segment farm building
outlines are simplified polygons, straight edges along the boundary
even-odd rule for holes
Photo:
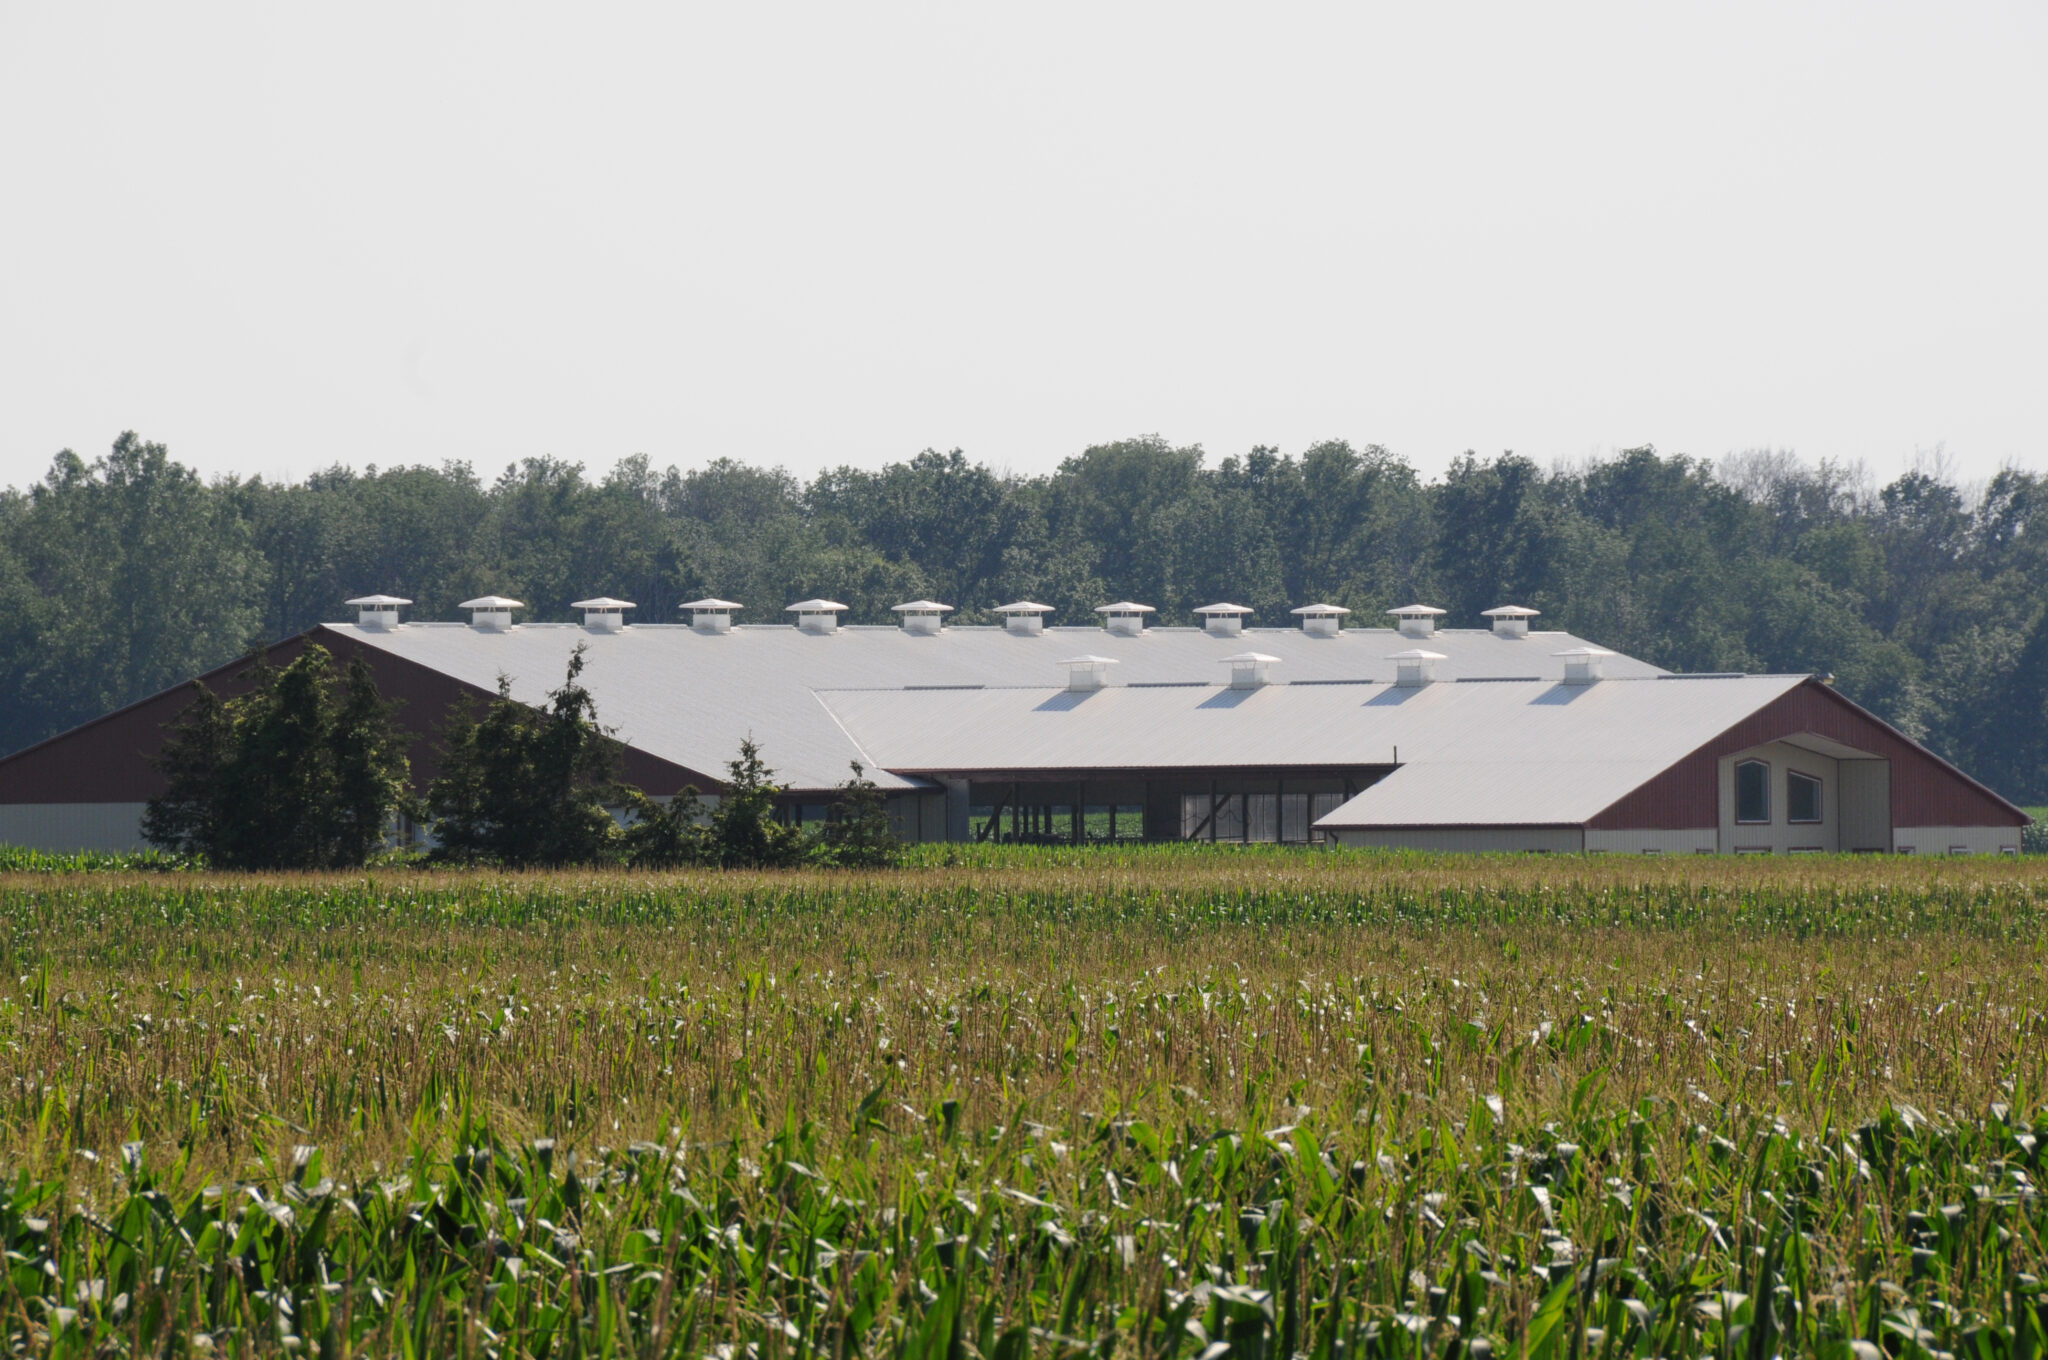
[[[657,796],[692,786],[715,796],[726,761],[751,736],[777,771],[789,817],[817,820],[856,760],[885,791],[898,829],[912,839],[1276,841],[1503,851],[2017,853],[2025,813],[1811,676],[1679,675],[1531,623],[1535,610],[1503,605],[1480,628],[1441,628],[1442,610],[1410,605],[1386,628],[1345,627],[1345,609],[1307,604],[1288,627],[1247,627],[1250,610],[1223,603],[1196,611],[1199,627],[1153,626],[1152,608],[1127,601],[1105,606],[1092,626],[1047,626],[1048,607],[1023,601],[1001,608],[1002,625],[946,626],[947,605],[909,601],[895,626],[842,626],[843,605],[817,598],[788,606],[791,623],[740,625],[732,601],[696,600],[685,623],[628,624],[629,601],[579,601],[583,623],[516,623],[520,602],[493,595],[466,602],[469,622],[401,622],[398,597],[365,596],[354,623],[323,624],[270,649],[281,665],[308,643],[367,660],[384,694],[404,701],[416,779],[433,777],[437,725],[460,696],[489,699],[503,674],[515,698],[538,705],[561,678],[573,647],[587,643],[584,682],[625,745],[625,777]],[[134,847],[144,804],[161,786],[150,760],[190,689],[150,698],[0,760],[0,842],[58,849]],[[240,662],[202,677],[215,689],[233,691]]]

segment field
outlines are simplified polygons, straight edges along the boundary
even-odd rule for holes
[[[2048,864],[2024,860],[1453,859],[1269,849],[931,850],[915,867],[878,873],[214,878],[182,871],[0,874],[0,1230],[7,1252],[0,1330],[18,1351],[59,1354],[982,1356],[1735,1355],[2048,1354],[2040,1152],[2048,1133]]]

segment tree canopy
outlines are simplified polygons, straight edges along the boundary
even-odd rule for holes
[[[1292,454],[1264,447],[1217,459],[1152,436],[1091,446],[1040,477],[995,470],[959,452],[927,451],[878,469],[835,467],[810,480],[721,458],[682,470],[627,457],[600,479],[559,458],[524,459],[488,480],[468,466],[327,469],[299,482],[202,480],[132,434],[99,459],[61,453],[42,483],[0,494],[0,688],[16,700],[0,711],[0,750],[12,750],[228,660],[253,639],[283,637],[340,616],[347,596],[385,590],[415,599],[414,618],[453,618],[457,601],[489,590],[527,600],[532,619],[571,619],[570,600],[603,593],[637,601],[640,620],[673,620],[677,603],[711,593],[746,604],[744,618],[779,622],[789,601],[821,594],[850,604],[852,622],[891,622],[890,605],[925,596],[957,606],[959,622],[992,621],[991,607],[1017,597],[1041,600],[1075,621],[1110,599],[1136,598],[1171,618],[1221,598],[1249,605],[1274,624],[1295,604],[1328,599],[1368,618],[1416,599],[1446,607],[1459,624],[1504,601],[1541,608],[1545,622],[1673,669],[1828,671],[1846,693],[2013,798],[2048,801],[2048,478],[2011,469],[1974,488],[1924,467],[1879,487],[1854,468],[1765,451],[1709,461],[1642,448],[1578,465],[1544,467],[1521,455],[1464,455],[1431,481],[1384,448],[1328,440]]]

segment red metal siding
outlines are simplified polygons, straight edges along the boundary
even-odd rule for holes
[[[1893,826],[2021,826],[2027,819],[2018,809],[1827,686],[1811,680],[1752,715],[1609,807],[1586,825],[1603,830],[1654,830],[1718,827],[1718,761],[1724,755],[1804,733],[1815,733],[1891,761],[1891,818]],[[1711,680],[1657,682],[1712,684]]]
[[[191,701],[192,689],[185,685],[141,701],[0,760],[0,804],[129,803],[146,801],[162,791],[163,780],[148,762],[162,745],[164,724],[175,719]],[[403,702],[398,721],[416,735],[408,752],[415,786],[422,791],[438,772],[437,732],[450,707],[462,694],[488,701],[490,693],[337,632],[319,628],[272,645],[267,654],[273,665],[284,666],[297,656],[309,638],[319,641],[344,665],[358,653],[367,659],[381,694]],[[710,794],[720,782],[629,746],[624,757],[624,778],[654,795],[668,795],[691,783]],[[200,677],[210,688],[227,696],[245,691],[245,661],[239,660]]]

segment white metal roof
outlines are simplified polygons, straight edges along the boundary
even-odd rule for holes
[[[1243,616],[1255,613],[1251,608],[1227,602],[1222,602],[1194,609],[1193,613],[1199,616]]]
[[[491,692],[501,672],[511,678],[514,697],[538,705],[562,680],[571,650],[580,642],[587,646],[584,680],[595,698],[600,718],[636,747],[707,776],[718,776],[748,735],[757,739],[780,781],[800,789],[826,789],[845,781],[848,761],[859,758],[885,789],[909,786],[846,731],[813,691],[862,688],[909,689],[911,700],[932,700],[951,686],[1049,686],[1060,660],[1084,652],[1116,660],[1117,687],[1171,684],[1216,687],[1216,662],[1248,647],[1280,658],[1292,690],[1327,684],[1334,693],[1363,694],[1350,682],[1394,680],[1388,649],[1406,640],[1392,629],[1353,629],[1323,638],[1296,628],[1253,628],[1227,638],[1193,627],[1155,627],[1128,638],[1094,625],[1021,635],[996,626],[952,626],[936,637],[917,637],[893,625],[845,627],[831,634],[807,633],[791,624],[741,625],[724,634],[700,633],[686,624],[634,624],[614,633],[592,633],[577,624],[526,624],[492,634],[458,623],[407,623],[383,632],[349,623],[326,627]],[[1429,642],[1447,658],[1435,664],[1438,679],[1518,676],[1562,680],[1566,664],[1546,653],[1580,640],[1554,631],[1507,639],[1482,629],[1437,631]],[[1610,677],[1659,675],[1657,667],[1616,656],[1605,663]]]
[[[1433,618],[1445,615],[1448,611],[1442,608],[1420,604],[1413,604],[1384,611],[1389,615],[1404,618]]]
[[[1539,616],[1541,611],[1530,607],[1515,605],[1504,605],[1481,611],[1482,618],[1525,619]]]
[[[930,613],[953,612],[953,606],[927,600],[917,600],[891,606],[893,612],[926,614]]]
[[[384,594],[372,594],[346,600],[344,603],[351,606],[370,607],[393,607],[413,604],[411,599]]]
[[[637,608],[635,603],[610,597],[595,597],[590,599],[572,602],[570,607],[576,609],[600,611],[606,612]]]
[[[1322,827],[1581,824],[1732,725],[1806,681],[1802,675],[1714,679],[1652,678],[1572,686],[1553,681],[1439,683],[1411,689],[1387,685],[1272,685],[1245,691],[1208,686],[1116,687],[1086,693],[1035,689],[927,692],[827,690],[818,697],[854,740],[886,768],[916,772],[968,772],[1373,765],[1398,762],[1401,768],[1320,821]]]
[[[1097,607],[1095,612],[1109,615],[1154,613],[1158,611],[1152,606],[1126,601],[1121,601]]]
[[[710,597],[689,602],[678,606],[679,610],[687,610],[701,612],[720,612],[735,611],[745,608],[741,603]]]
[[[1347,616],[1351,611],[1347,608],[1319,602],[1294,608],[1289,611],[1292,615],[1317,617]]]
[[[457,607],[464,609],[477,609],[493,611],[523,608],[523,602],[508,597],[493,595],[488,595],[461,602]]]
[[[848,605],[819,598],[801,601],[785,606],[785,612],[810,613],[841,612],[848,610]]]

